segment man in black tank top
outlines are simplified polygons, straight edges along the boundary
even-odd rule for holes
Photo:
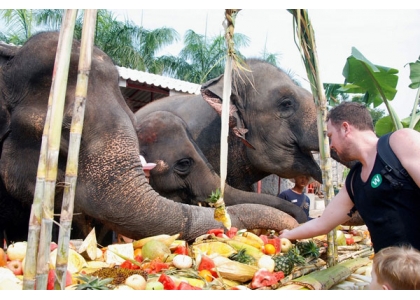
[[[284,230],[280,236],[291,240],[308,238],[326,233],[349,220],[353,212],[357,210],[367,226],[370,233],[375,253],[388,246],[410,245],[420,250],[420,133],[412,129],[402,129],[395,132],[390,136],[389,144],[398,159],[409,175],[411,184],[402,182],[400,188],[395,188],[381,172],[385,165],[377,154],[377,148],[378,138],[374,131],[372,119],[368,110],[363,104],[352,102],[343,102],[328,113],[327,120],[327,134],[330,139],[330,147],[335,150],[341,161],[346,162],[359,161],[352,169],[346,179],[346,184],[332,200],[325,209],[321,217],[312,220],[292,230]]]

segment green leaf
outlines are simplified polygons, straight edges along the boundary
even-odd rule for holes
[[[398,80],[397,69],[376,65],[373,64],[362,55],[357,49],[353,47],[351,56],[347,58],[346,64],[343,70],[343,75],[346,79],[346,84],[343,88],[350,84],[350,87],[346,90],[347,94],[351,91],[357,91],[358,94],[362,91],[368,94],[367,105],[373,103],[374,107],[377,107],[385,101],[383,98],[384,97],[388,100],[393,100],[397,91],[396,88]]]
[[[410,69],[410,75],[411,83],[409,86],[410,88],[415,89],[420,88],[420,60],[417,60],[417,61],[413,63],[409,63]]]
[[[394,125],[390,116],[385,116],[377,121],[375,125],[375,132],[379,137],[391,132],[395,131],[395,129]]]

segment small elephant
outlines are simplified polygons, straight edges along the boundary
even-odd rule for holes
[[[161,196],[149,185],[141,165],[139,144],[134,125],[135,121],[134,115],[125,102],[118,85],[119,74],[111,59],[103,51],[95,47],[92,54],[92,61],[88,84],[83,130],[80,147],[73,224],[79,224],[79,215],[88,217],[125,236],[134,239],[160,234],[180,234],[180,238],[191,241],[213,228],[223,228],[222,224],[214,219],[214,209],[175,202]],[[0,139],[1,143],[0,166],[0,242],[5,232],[10,241],[26,240],[28,236],[28,225],[34,194],[41,144],[45,122],[59,36],[59,32],[43,32],[33,36],[21,47],[0,45]],[[60,214],[69,144],[70,128],[74,107],[79,58],[80,42],[75,40],[72,45],[60,145],[54,210],[56,214]],[[281,230],[298,226],[296,220],[284,212],[260,204],[240,204],[227,207],[233,227],[252,229],[256,228]],[[82,234],[73,228],[72,237],[85,237],[88,231]],[[84,229],[82,219],[79,228]]]
[[[192,138],[184,121],[172,113],[164,111],[157,111],[147,115],[137,114],[135,127],[139,141],[142,156],[149,162],[157,163],[155,167],[150,171],[150,184],[160,195],[178,202],[199,205],[205,205],[208,198],[221,185],[221,180]],[[271,195],[244,191],[225,185],[224,203],[228,206],[243,203],[254,203],[266,205],[276,208],[291,215],[300,223],[306,222],[307,218],[302,209],[290,202]]]

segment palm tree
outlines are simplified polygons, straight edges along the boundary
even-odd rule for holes
[[[170,76],[183,80],[196,83],[203,83],[222,74],[223,75],[226,50],[225,38],[221,35],[209,39],[204,35],[199,34],[189,29],[185,34],[184,39],[184,47],[181,51],[178,57],[171,57],[165,56],[158,58],[168,70],[164,74]],[[234,34],[235,49],[249,45],[249,38],[242,34]],[[238,51],[237,55],[243,59],[243,55]]]
[[[111,57],[116,65],[159,74],[163,72],[164,65],[155,58],[155,54],[163,47],[172,43],[179,39],[179,35],[174,29],[168,28],[160,28],[152,30],[147,30],[142,27],[138,27],[132,22],[127,20],[124,22],[117,21],[112,12],[107,10],[98,10],[95,40],[95,44]],[[59,30],[64,12],[64,10],[54,10],[48,9],[36,10],[14,9],[8,9],[6,10],[0,10],[0,16],[8,26],[6,32],[0,34],[0,40],[18,45],[22,45],[27,39],[37,32],[49,30]],[[80,11],[75,28],[75,38],[81,39],[83,20],[83,11]]]

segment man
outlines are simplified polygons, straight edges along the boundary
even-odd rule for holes
[[[371,117],[368,110],[362,104],[350,102],[344,102],[330,110],[327,119],[327,133],[331,143],[330,147],[335,150],[342,162],[359,161],[352,169],[346,179],[346,183],[325,209],[321,217],[312,220],[290,231],[284,230],[280,237],[293,240],[307,238],[327,233],[339,225],[349,220],[353,212],[357,209],[369,229],[375,253],[383,248],[395,245],[410,244],[415,248],[420,250],[420,194],[419,190],[420,182],[420,133],[411,129],[401,129],[391,134],[389,143],[391,148],[414,182],[415,188],[410,190],[405,189],[397,190],[392,188],[390,182],[381,176],[380,171],[385,167],[377,155],[377,148],[378,138],[375,134]],[[350,197],[349,188],[354,197],[354,202]]]
[[[313,219],[309,215],[310,201],[309,197],[304,193],[304,188],[308,185],[311,178],[305,175],[301,175],[294,178],[294,186],[290,189],[285,190],[278,195],[278,197],[286,200],[300,207],[304,211],[307,216],[308,220]]]

